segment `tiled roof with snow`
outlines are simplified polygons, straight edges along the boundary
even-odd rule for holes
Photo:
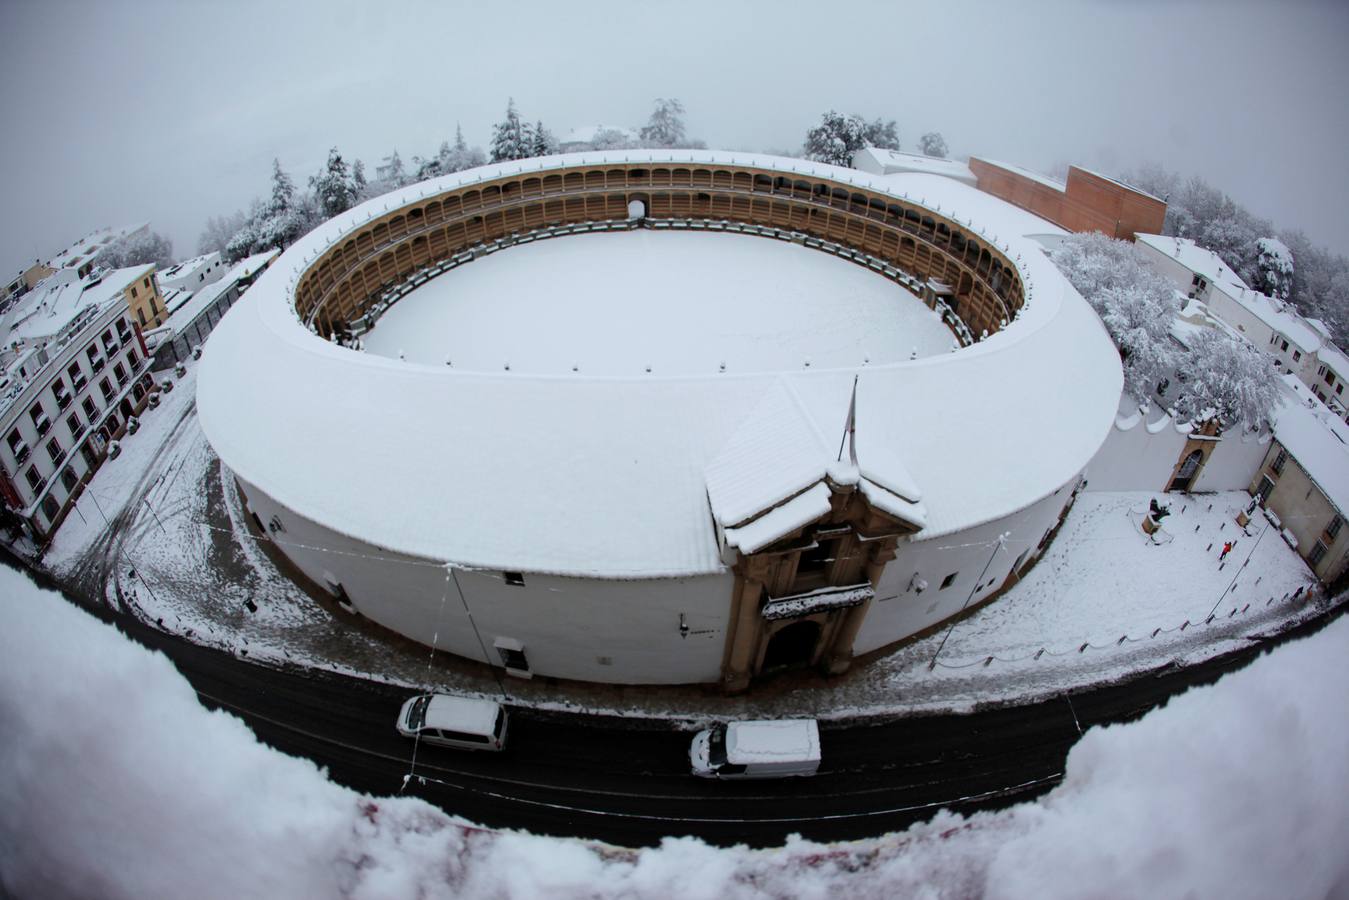
[[[206,436],[232,471],[282,504],[337,532],[401,553],[468,566],[614,578],[686,576],[724,571],[713,512],[732,525],[764,499],[810,488],[822,444],[825,461],[835,458],[857,381],[856,448],[861,477],[905,504],[921,498],[927,526],[917,537],[932,537],[1003,517],[1052,493],[1074,477],[1098,449],[1114,419],[1122,382],[1118,355],[1099,320],[1029,235],[1056,230],[1040,219],[950,178],[928,175],[875,176],[806,161],[740,153],[645,150],[551,156],[454,173],[377,198],[315,229],[285,252],[220,323],[207,343],[198,382],[199,414]],[[520,172],[637,160],[754,166],[773,171],[811,173],[923,203],[996,243],[1020,269],[1030,298],[1016,322],[988,339],[955,352],[883,365],[746,374],[599,376],[463,371],[364,354],[325,342],[301,325],[292,304],[295,281],[303,268],[352,227],[428,194]],[[805,423],[779,425],[811,450],[804,455],[759,444],[754,417],[796,403]],[[762,482],[717,469],[741,453],[748,460],[760,445],[764,467],[781,467]]]

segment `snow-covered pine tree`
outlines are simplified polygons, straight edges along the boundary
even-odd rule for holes
[[[294,201],[294,184],[291,178],[282,169],[279,163],[279,158],[274,158],[271,201],[269,211],[273,214],[281,213],[290,209]]]
[[[396,147],[390,156],[386,158],[383,166],[377,168],[377,174],[380,180],[388,183],[391,188],[402,187],[407,181],[404,165]]]
[[[685,110],[677,98],[656,98],[654,109],[647,124],[640,129],[640,138],[643,145],[651,147],[682,147],[686,141],[684,124],[682,118]]]
[[[357,199],[361,199],[368,186],[363,161],[357,159],[352,167],[352,184]]]
[[[919,140],[919,148],[921,153],[929,157],[946,158],[948,149],[943,137],[939,132],[930,132],[922,135]]]
[[[494,127],[494,133],[491,148],[491,162],[499,162],[526,158],[532,154],[532,129],[522,123],[512,98],[509,98],[505,119]]]
[[[331,218],[351,208],[356,198],[356,189],[347,165],[335,146],[331,148],[325,168],[316,175],[310,178],[310,186],[316,196],[319,212],[324,219]]]
[[[532,132],[532,156],[545,156],[556,152],[556,139],[540,120],[535,123]]]
[[[453,144],[449,149],[448,155],[442,157],[442,170],[446,173],[461,171],[483,165],[488,161],[482,149],[474,147],[470,148],[465,141],[460,124],[456,124],[456,136]]]
[[[1255,285],[1257,289],[1282,302],[1287,302],[1290,298],[1294,280],[1294,258],[1289,248],[1276,237],[1263,237],[1256,240],[1258,274]]]

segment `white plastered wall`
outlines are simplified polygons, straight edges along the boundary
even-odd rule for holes
[[[854,643],[854,654],[863,654],[906,638],[961,612],[962,607],[975,605],[1000,587],[1024,552],[1023,566],[1037,555],[1037,548],[1071,499],[1075,478],[1054,493],[1013,514],[966,531],[925,540],[900,542],[895,559],[886,566],[866,619]],[[957,575],[948,587],[941,588],[944,579],[953,572]],[[996,541],[1001,534],[1009,535],[1003,547],[998,549]],[[917,581],[926,581],[926,588],[918,592]]]
[[[1189,435],[1173,423],[1167,415],[1153,409],[1150,420],[1140,415],[1119,419],[1086,469],[1088,491],[1164,491],[1185,447]],[[1269,434],[1245,433],[1239,429],[1228,432],[1216,442],[1192,488],[1196,492],[1236,490],[1245,489],[1259,465],[1269,441]]]
[[[455,569],[452,578],[442,564],[390,552],[339,534],[286,509],[252,485],[241,482],[248,505],[266,527],[275,515],[285,530],[271,534],[279,549],[311,579],[322,587],[331,578],[340,584],[357,612],[416,641],[465,657],[502,665],[495,647],[498,637],[522,644],[532,674],[578,680],[627,684],[672,684],[718,682],[735,578],[729,572],[698,577],[625,581],[571,578],[523,573],[524,585],[507,584],[502,571]],[[681,613],[688,633],[680,631]]]

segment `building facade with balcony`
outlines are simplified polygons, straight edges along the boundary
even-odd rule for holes
[[[3,380],[0,384],[0,494],[8,511],[39,544],[47,542],[67,515],[85,484],[105,459],[110,442],[124,435],[130,420],[144,409],[154,385],[144,343],[125,303],[125,290],[145,277],[144,267],[102,273],[102,277],[40,286],[22,298],[3,335]]]

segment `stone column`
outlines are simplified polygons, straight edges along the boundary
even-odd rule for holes
[[[869,600],[846,611],[822,663],[824,670],[831,675],[841,674],[850,668],[853,655],[853,645],[873,601]],[[875,547],[867,564],[866,575],[872,587],[876,588],[887,563],[895,558],[896,537],[892,537],[879,542]]]

